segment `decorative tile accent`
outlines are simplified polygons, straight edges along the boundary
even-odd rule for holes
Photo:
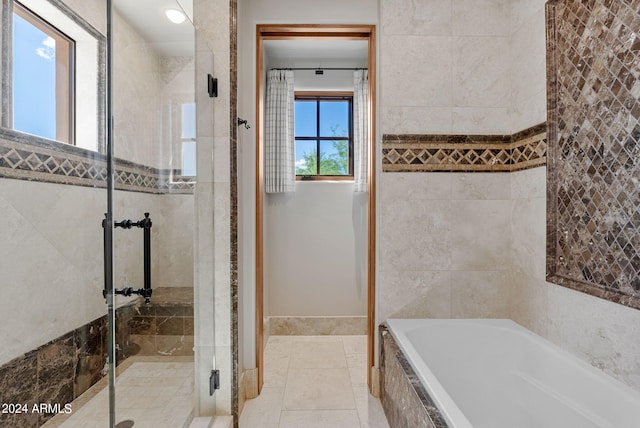
[[[390,426],[406,428],[418,427],[433,428],[444,428],[449,426],[441,415],[438,409],[401,351],[385,324],[382,324],[379,329],[381,348],[380,346],[381,400],[384,411]]]
[[[549,162],[547,181],[547,279],[552,282],[640,310],[640,194],[639,190],[640,164],[640,39],[637,32],[640,27],[640,0],[615,1],[605,0],[553,0],[547,3],[547,55],[549,130]]]
[[[229,28],[230,68],[229,72],[230,84],[230,151],[229,155],[230,169],[230,281],[231,343],[231,359],[232,363],[231,384],[231,403],[234,427],[238,428],[239,414],[239,345],[238,341],[239,335],[238,304],[238,138],[237,113],[238,103],[238,0],[229,0]]]
[[[105,155],[95,152],[0,128],[0,177],[82,186],[105,188],[107,177],[107,159]],[[153,168],[127,161],[116,159],[115,174],[115,186],[117,190],[125,190],[138,192],[162,194],[169,193],[193,193],[195,183],[192,177],[176,176],[175,171]]]
[[[399,135],[383,134],[382,163],[383,172],[450,172],[454,171],[473,172],[510,172],[545,165],[547,148],[546,137],[546,124],[541,124],[510,136],[484,135],[417,135],[413,134]]]

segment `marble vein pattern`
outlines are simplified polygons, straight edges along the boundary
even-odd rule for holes
[[[381,343],[380,352],[381,388],[381,398],[382,406],[391,426],[399,428],[412,428],[416,427],[435,428],[443,428],[448,426],[437,408],[399,348],[389,331],[386,325],[381,325],[379,330]]]
[[[549,129],[549,163],[547,179],[547,276],[551,282],[640,310],[640,194],[637,189],[640,170],[640,42],[636,34],[640,24],[640,0],[617,2],[598,0],[586,2],[574,0],[547,2],[547,58]]]
[[[107,319],[105,315],[49,342],[0,367],[0,398],[2,403],[25,403],[30,406],[40,403],[58,404],[63,406],[77,399],[95,385],[104,380],[108,338]],[[193,296],[186,287],[164,287],[156,289],[150,306],[140,305],[141,301],[136,301],[116,309],[116,357],[118,365],[125,363],[130,357],[153,356],[164,358],[193,358]],[[39,426],[53,417],[54,413],[36,413],[22,414],[0,413],[0,426],[15,428]]]

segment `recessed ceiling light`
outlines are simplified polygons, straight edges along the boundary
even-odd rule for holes
[[[184,13],[176,9],[167,9],[166,11],[165,9],[165,14],[170,21],[176,24],[180,24],[184,22],[186,19],[186,17]]]

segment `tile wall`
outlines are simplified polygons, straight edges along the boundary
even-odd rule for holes
[[[542,166],[506,174],[461,172],[469,166],[463,165],[458,173],[437,172],[383,172],[380,176],[380,254],[378,283],[378,323],[391,316],[415,317],[503,316],[511,318],[636,389],[640,389],[640,346],[637,339],[640,311],[546,282],[546,222],[547,168]],[[418,5],[397,1],[381,2],[381,129],[383,133],[428,135],[467,134],[509,135],[546,120],[546,66],[545,13],[543,1],[509,1],[509,18],[497,24],[489,14],[507,14],[498,2],[422,2]],[[454,60],[463,60],[464,56],[451,54],[472,30],[490,46],[505,22],[509,22],[511,83],[512,92],[506,110],[487,104],[482,108],[470,106],[456,107],[451,99],[453,91],[444,73],[438,78],[436,67],[427,73],[426,66],[413,67],[410,63],[436,62],[454,74]],[[400,167],[400,171],[438,169],[437,162],[420,159],[420,152],[412,152]],[[636,2],[594,2],[563,2],[591,6],[594,11],[602,11],[605,4],[620,11],[638,8]],[[394,57],[386,51],[396,49],[399,53],[404,40],[410,46],[418,44],[424,47],[421,54]],[[459,111],[480,114],[472,127],[465,127],[453,118],[460,118]],[[413,82],[413,90],[423,95],[422,100],[404,96],[408,90],[398,92],[402,79]],[[620,32],[629,36],[616,13],[605,11],[602,22],[614,23]],[[470,25],[471,14],[495,25],[489,30],[484,24]],[[495,113],[509,111],[495,122]],[[632,13],[626,13],[624,19],[637,20]],[[566,52],[570,59],[575,51],[570,46]],[[453,165],[467,153],[458,153]],[[468,79],[482,79],[483,72]],[[388,167],[383,154],[383,171]],[[413,156],[420,160],[411,167]],[[455,152],[452,148],[442,159]]]

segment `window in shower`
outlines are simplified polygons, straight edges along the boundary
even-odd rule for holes
[[[296,93],[295,100],[294,120],[295,124],[295,143],[296,175],[299,179],[320,180],[353,179],[352,115],[353,95],[346,93],[324,93]]]
[[[181,176],[196,176],[196,120],[195,116],[196,112],[196,106],[194,102],[182,104],[181,109]]]
[[[20,138],[36,144],[44,139],[49,140],[49,147],[59,147],[63,152],[65,146],[72,145],[92,151],[102,152],[104,148],[105,126],[105,37],[80,16],[60,2],[45,0],[2,1],[2,24],[0,28],[0,40],[3,40],[0,62],[1,79],[0,92],[0,134],[11,140],[16,138],[15,131],[23,134]]]
[[[12,113],[13,129],[30,134],[69,144],[74,144],[74,95],[75,41],[39,16],[19,3],[14,1],[13,12],[13,38],[12,53],[13,71],[12,75],[13,105]]]

